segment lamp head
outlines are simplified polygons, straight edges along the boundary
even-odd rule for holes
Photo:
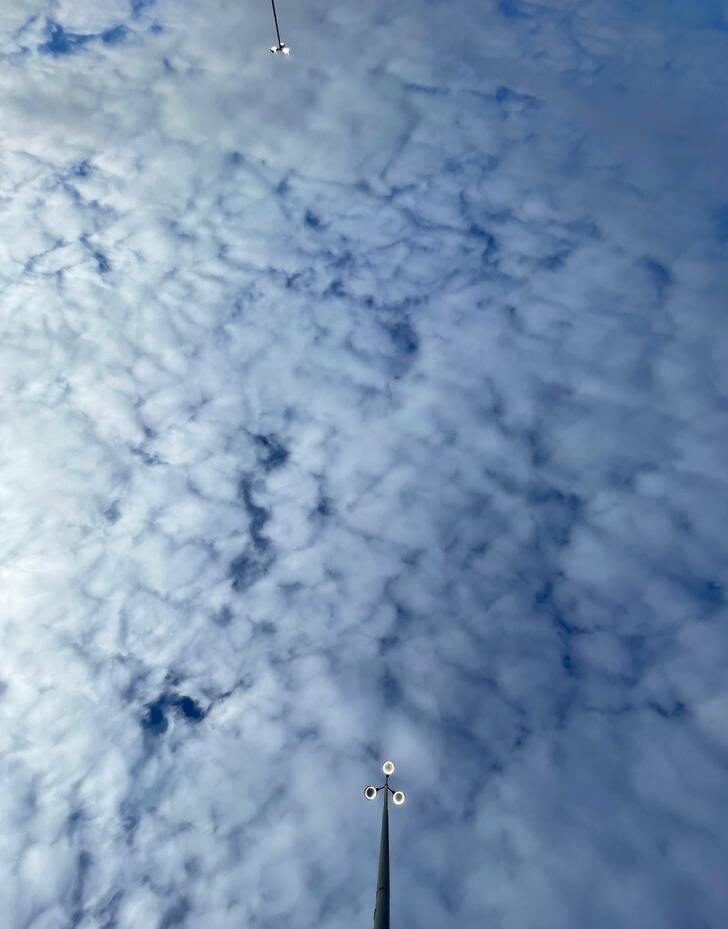
[[[405,795],[403,791],[398,790],[393,793],[393,800],[394,804],[398,806],[404,804],[405,800]]]
[[[385,761],[382,767],[383,772],[387,777],[394,773],[395,769],[395,764],[391,761]]]
[[[374,800],[377,795],[377,789],[372,785],[370,785],[365,788],[364,793],[365,797],[369,800]]]

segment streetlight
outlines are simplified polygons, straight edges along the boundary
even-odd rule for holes
[[[277,46],[271,46],[270,49],[271,53],[281,52],[285,55],[290,55],[290,49],[281,40],[274,0],[271,0],[275,26],[278,42]]]
[[[389,929],[389,843],[388,820],[388,794],[392,792],[394,805],[401,806],[405,801],[405,795],[403,791],[399,790],[394,791],[388,784],[389,776],[394,773],[395,767],[392,761],[385,761],[381,768],[385,776],[385,784],[378,787],[370,785],[365,788],[364,793],[367,800],[374,800],[380,790],[384,790],[384,794],[376,894],[373,929]]]

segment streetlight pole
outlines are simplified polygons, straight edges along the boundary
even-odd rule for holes
[[[377,882],[374,918],[374,929],[389,929],[389,902],[390,898],[389,879],[389,842],[388,819],[388,792],[386,788],[384,791]],[[388,788],[388,783],[384,783]]]
[[[279,29],[276,11],[275,4],[274,0],[271,0],[272,7],[273,11],[275,26],[278,42],[278,47],[280,48],[282,44]]]
[[[395,766],[390,760],[383,764],[382,770],[385,775],[385,784],[379,787],[369,785],[364,792],[367,799],[374,800],[380,790],[384,789],[377,883],[373,929],[389,929],[390,897],[389,864],[388,793],[392,792],[394,805],[402,805],[405,800],[405,793],[400,790],[394,791],[388,784],[389,776],[394,772]]]

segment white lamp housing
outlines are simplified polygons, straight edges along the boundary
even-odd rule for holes
[[[391,761],[385,761],[382,767],[383,773],[388,776],[392,775],[395,770],[395,764]]]

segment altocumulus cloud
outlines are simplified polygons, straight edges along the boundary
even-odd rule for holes
[[[0,512],[0,750],[2,754],[0,922],[11,929],[145,929],[368,925],[373,903],[378,818],[360,794],[384,757],[394,758],[409,804],[392,814],[393,925],[529,928],[626,927],[718,929],[728,920],[726,546],[728,222],[726,12],[723,2],[524,2],[279,4],[290,61],[267,53],[273,29],[265,2],[18,2],[0,12]]]

